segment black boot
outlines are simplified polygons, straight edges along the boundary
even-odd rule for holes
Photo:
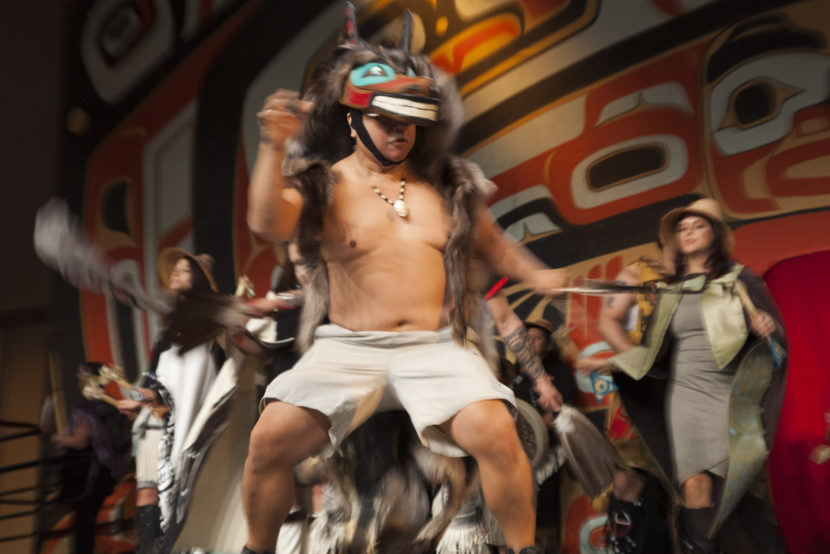
[[[708,536],[708,531],[712,522],[713,514],[713,508],[700,508],[696,509],[682,508],[680,515],[679,535],[681,550],[684,554],[717,554],[720,552],[715,545],[713,539]]]
[[[644,474],[645,482],[640,498],[633,502],[623,501],[611,493],[606,526],[609,552],[615,554],[647,554],[671,551],[670,540],[665,514],[668,508],[660,484],[653,476]]]
[[[155,554],[157,550],[156,547],[156,540],[160,535],[160,508],[156,505],[149,505],[145,506],[137,506],[135,514],[135,527],[137,540],[136,549],[136,554]]]
[[[609,503],[607,519],[607,538],[609,551],[614,554],[639,554],[643,553],[645,525],[646,518],[642,499],[632,502],[620,500],[612,494]]]

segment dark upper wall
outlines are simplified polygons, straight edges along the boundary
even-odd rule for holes
[[[0,162],[3,190],[7,199],[0,203],[0,252],[6,264],[0,276],[0,317],[43,308],[48,303],[49,273],[36,257],[31,245],[34,212],[54,190],[57,173],[59,116],[61,93],[60,81],[62,3],[51,0],[28,0],[24,2],[3,2],[0,6],[0,50],[3,54],[0,63],[3,85],[0,89],[0,106],[2,110],[4,131],[0,140]]]

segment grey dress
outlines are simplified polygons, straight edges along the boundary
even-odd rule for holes
[[[683,294],[671,323],[670,331],[674,339],[666,407],[669,436],[675,475],[680,485],[694,474],[708,471],[721,477],[725,477],[728,464],[729,448],[727,430],[729,398],[735,367],[731,364],[723,369],[718,369],[703,324],[700,294],[687,292]]]

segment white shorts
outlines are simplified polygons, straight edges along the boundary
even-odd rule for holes
[[[464,407],[474,402],[489,399],[503,399],[515,413],[514,393],[499,381],[478,351],[462,347],[454,341],[448,328],[437,331],[389,332],[367,331],[354,332],[334,324],[318,326],[313,345],[292,369],[278,376],[268,385],[261,403],[261,409],[271,400],[279,400],[293,405],[317,410],[327,416],[331,424],[329,435],[332,448],[337,447],[346,436],[375,412],[396,409],[406,409],[422,441],[432,450],[440,454],[459,457],[467,455],[452,439],[437,426],[447,421]]]

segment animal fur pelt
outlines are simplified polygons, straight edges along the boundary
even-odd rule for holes
[[[81,289],[103,294],[109,298],[113,298],[136,307],[162,314],[168,314],[173,308],[173,299],[169,296],[153,296],[148,294],[125,275],[118,276],[113,275],[112,264],[89,239],[84,232],[81,226],[73,216],[65,202],[57,198],[52,198],[38,210],[35,221],[34,236],[34,244],[36,253],[47,266],[59,272],[67,282]]]
[[[167,320],[163,337],[171,343],[179,345],[182,353],[215,338],[222,331],[228,331],[231,336],[244,331],[247,319],[255,315],[243,300],[235,296],[226,295],[210,291],[188,290],[179,295]]]
[[[176,298],[169,294],[151,295],[125,275],[116,276],[112,269],[113,264],[88,237],[67,206],[61,199],[53,198],[38,211],[35,219],[34,242],[36,253],[47,266],[57,271],[71,284],[81,289],[101,294],[137,308],[168,316],[168,324],[165,331],[167,340],[181,346],[184,351],[213,338],[223,331],[235,333],[243,329],[248,318],[257,315],[239,298],[210,291],[206,292],[189,291]]]
[[[447,275],[450,318],[454,338],[461,343],[465,343],[468,325],[481,336],[485,336],[482,320],[481,284],[474,279],[475,269],[471,255],[477,221],[477,209],[495,187],[474,163],[449,154],[458,132],[462,117],[460,97],[451,77],[432,65],[426,56],[410,53],[404,48],[387,48],[352,37],[344,41],[319,63],[304,97],[315,104],[299,136],[289,147],[283,170],[303,196],[305,205],[298,224],[298,245],[311,274],[298,337],[298,345],[303,352],[311,345],[314,330],[328,312],[328,279],[326,266],[321,256],[323,218],[337,181],[330,168],[335,163],[351,154],[353,149],[346,117],[347,108],[339,103],[347,76],[353,68],[373,61],[382,60],[400,73],[432,78],[440,106],[435,124],[417,127],[416,139],[406,167],[420,179],[431,184],[441,195],[453,223],[444,252],[444,264]],[[490,341],[484,341],[483,354],[491,363],[497,359]],[[405,36],[401,44],[409,44]]]
[[[435,550],[436,554],[487,554],[491,553],[491,548],[504,543],[500,527],[495,519],[489,511],[483,498],[483,494],[480,489],[473,491],[460,508],[443,534]],[[442,488],[438,492],[433,503],[433,511],[439,510],[447,499],[446,490]]]
[[[376,414],[351,434],[343,443],[340,450],[325,462],[325,477],[328,488],[328,507],[312,524],[310,551],[333,554],[384,553],[390,554],[427,552],[433,549],[459,508],[478,484],[477,472],[471,459],[452,458],[435,454],[422,445],[406,413],[397,411]],[[440,511],[430,519],[433,492],[440,486],[445,490],[447,500]]]

